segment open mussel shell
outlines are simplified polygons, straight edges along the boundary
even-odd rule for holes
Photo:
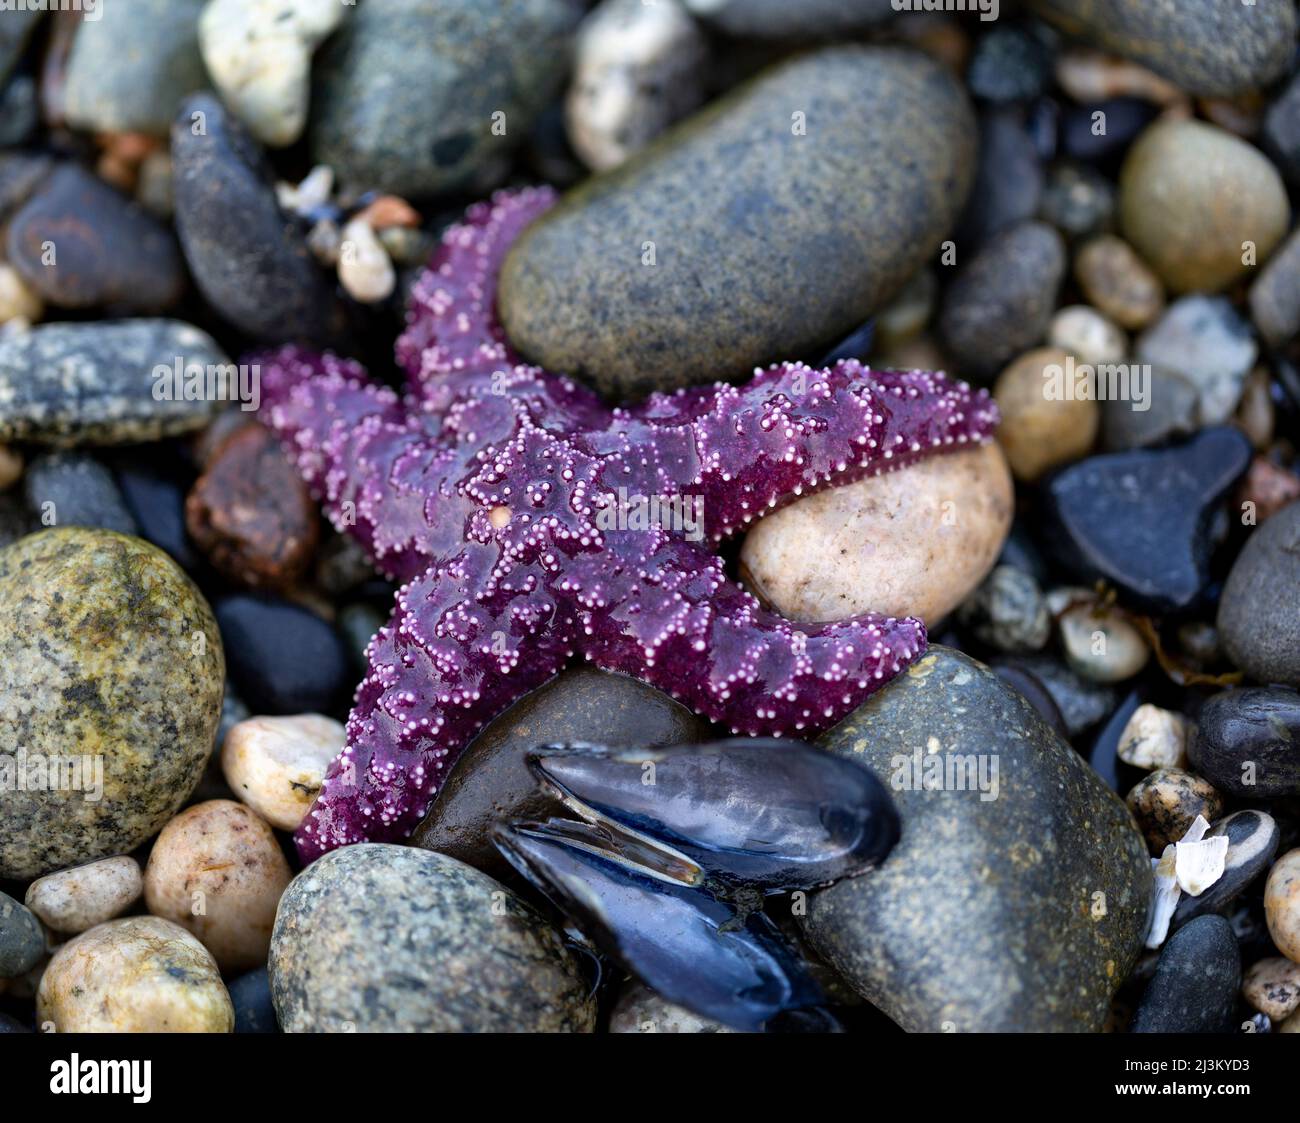
[[[543,746],[530,755],[530,766],[542,784],[585,820],[656,841],[697,864],[707,876],[732,885],[775,892],[814,888],[870,869],[883,861],[900,836],[899,820],[889,792],[868,769],[799,741],[739,738],[710,743],[661,748],[613,749],[581,744]]]
[[[504,857],[560,911],[573,920],[597,947],[668,1000],[740,1030],[757,1031],[767,1028],[835,1029],[834,1019],[820,1011],[824,996],[769,917],[757,910],[744,916],[703,889],[645,869],[626,858],[621,845],[596,825],[553,819],[545,823],[498,824],[492,838]]]

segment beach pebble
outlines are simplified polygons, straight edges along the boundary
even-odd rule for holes
[[[1290,960],[1300,963],[1300,849],[1293,849],[1278,859],[1271,869],[1265,886],[1264,903],[1269,934],[1279,951]]]
[[[1244,799],[1270,799],[1300,795],[1300,693],[1289,688],[1275,687],[1238,689],[1213,695],[1200,710],[1198,731],[1188,747],[1193,767],[1223,790]]]
[[[1134,330],[1148,326],[1164,308],[1164,290],[1159,279],[1127,242],[1113,234],[1103,234],[1090,239],[1077,250],[1074,259],[1074,273],[1089,302],[1123,328]]]
[[[1028,701],[980,663],[952,649],[935,646],[818,741],[825,749],[868,766],[890,787],[903,824],[903,836],[880,869],[810,894],[804,928],[810,943],[861,995],[908,1031],[1099,1031],[1118,987],[1136,957],[1145,931],[1152,872],[1145,847],[1125,807],[1073,749],[1039,718]],[[999,794],[987,800],[991,786],[949,783],[950,762],[941,788],[917,782],[914,757],[984,758],[987,782],[998,761]]]
[[[1208,781],[1188,771],[1174,768],[1162,768],[1152,772],[1132,788],[1125,800],[1142,830],[1152,854],[1159,856],[1165,847],[1182,839],[1199,815],[1211,823],[1222,815],[1224,807],[1223,797]]]
[[[0,979],[10,979],[24,974],[37,964],[45,953],[45,934],[38,919],[27,907],[5,894],[0,893]]]
[[[165,826],[153,846],[144,875],[144,897],[149,913],[173,921],[192,933],[211,953],[224,972],[241,972],[265,962],[279,899],[291,880],[290,868],[271,829],[254,811],[240,803],[214,799],[185,809]]]
[[[1144,64],[1185,91],[1209,97],[1228,97],[1265,87],[1287,69],[1296,35],[1296,12],[1288,0],[1255,0],[1247,5],[1209,0],[1181,0],[1177,3],[1152,5],[1142,0],[1095,0],[1081,5],[1077,0],[1029,0],[1031,9],[1072,37]],[[1159,95],[1160,89],[1153,89],[1145,96]]]
[[[338,273],[340,282],[349,295],[361,303],[376,303],[385,299],[392,293],[396,284],[396,273],[390,258],[369,224],[358,217],[343,226],[338,251]]]
[[[998,565],[961,606],[958,613],[960,623],[982,641],[1000,651],[1013,653],[1042,650],[1051,635],[1051,620],[1042,592],[1033,576],[1011,565]]]
[[[60,528],[33,534],[0,551],[0,665],[5,666],[5,690],[0,695],[0,753],[10,757],[20,749],[61,761],[61,786],[19,791],[13,783],[0,785],[0,878],[29,879],[78,863],[129,852],[160,829],[195,788],[210,753],[220,714],[224,671],[222,645],[211,610],[195,586],[164,553],[138,539],[100,530]]]
[[[1064,349],[1042,348],[1026,352],[1004,369],[994,385],[994,395],[1003,419],[996,435],[1016,479],[1032,483],[1051,470],[1087,456],[1096,438],[1100,421],[1099,405],[1090,397],[1077,396],[1079,372]]]
[[[22,453],[15,449],[0,445],[0,492],[12,487],[23,475],[25,464]]]
[[[63,934],[78,934],[119,915],[132,906],[143,893],[142,871],[135,859],[128,856],[116,856],[58,871],[35,880],[27,889],[25,903],[50,930]]]
[[[132,0],[127,4],[97,8],[101,17],[110,8],[108,19],[82,20],[78,25],[67,62],[62,93],[63,112],[69,126],[89,132],[140,133],[164,137],[178,104],[188,94],[207,87],[208,81],[198,42],[198,19],[205,0]]]
[[[561,86],[569,58],[569,37],[581,13],[581,6],[558,0],[386,0],[369,0],[357,6],[317,55],[308,136],[314,162],[331,166],[346,189],[387,191],[410,198],[457,190],[476,192],[493,186],[512,147],[527,137],[531,124]]]
[[[315,49],[341,22],[349,7],[334,0],[208,0],[198,20],[199,45],[209,74],[226,103],[260,142],[278,148],[297,141],[306,123],[309,99],[311,56]]]
[[[1248,510],[1254,511],[1257,523],[1263,523],[1286,507],[1300,498],[1300,475],[1285,469],[1270,460],[1256,455],[1238,490],[1238,500],[1243,513]]]
[[[1097,602],[1090,590],[1067,588],[1055,590],[1048,594],[1048,607],[1058,615],[1057,622],[1066,659],[1071,668],[1084,677],[1099,683],[1117,683],[1133,677],[1146,665],[1150,650],[1141,634],[1125,613]]]
[[[255,588],[292,586],[301,578],[314,557],[319,537],[319,519],[305,483],[273,434],[262,425],[246,425],[230,435],[211,455],[203,473],[190,489],[185,501],[185,524],[191,538],[219,573],[237,583]]]
[[[1130,1026],[1130,1033],[1223,1033],[1234,1023],[1235,1004],[1241,981],[1241,961],[1236,938],[1228,921],[1218,916],[1203,916],[1187,924],[1170,938],[1161,951],[1154,976],[1143,995]]]
[[[1247,244],[1252,247],[1254,260],[1262,264],[1288,231],[1290,213],[1286,192],[1278,172],[1261,152],[1227,131],[1200,121],[1157,121],[1131,146],[1120,176],[1120,218],[1124,236],[1175,293],[1218,291],[1249,271]]]
[[[1158,449],[1142,449],[1094,456],[1063,469],[1046,484],[1045,516],[1039,529],[1044,541],[1065,567],[1089,584],[1101,579],[1117,587],[1128,606],[1158,612],[1184,609],[1194,604],[1208,581],[1211,543],[1207,528],[1216,509],[1249,465],[1250,443],[1236,428],[1209,428],[1186,442]],[[1284,511],[1257,533],[1263,533],[1286,515]]]
[[[1194,917],[1208,913],[1221,913],[1272,864],[1280,842],[1280,829],[1273,817],[1262,811],[1243,810],[1219,820],[1204,836],[1205,841],[1226,835],[1228,842],[1222,875],[1198,896],[1184,894],[1179,901],[1170,926],[1175,930]]]
[[[326,767],[343,749],[345,738],[344,728],[338,721],[315,713],[278,717],[256,716],[236,723],[226,735],[221,752],[221,766],[228,785],[235,795],[274,827],[287,831],[295,831],[314,801],[322,783]]]
[[[710,725],[667,695],[631,677],[575,665],[518,701],[481,730],[458,760],[424,821],[413,834],[410,843],[454,857],[500,880],[512,882],[517,876],[490,840],[490,828],[499,821],[540,820],[562,812],[557,800],[542,791],[526,760],[526,754],[542,744],[582,741],[615,747],[655,747],[706,741]]]
[[[385,844],[360,844],[330,851],[299,873],[281,900],[268,965],[278,1021],[285,1032],[589,1032],[595,1027],[595,1001],[576,955],[565,946],[564,939],[527,904],[492,879],[455,859],[416,848]]]
[[[618,165],[704,101],[708,43],[701,29],[676,0],[646,6],[641,0],[604,0],[583,21],[575,41],[573,74],[564,109],[568,138],[578,156],[594,171],[605,171]]]
[[[683,123],[643,158],[584,183],[526,230],[507,257],[501,273],[500,312],[507,334],[526,356],[548,368],[587,378],[611,398],[623,398],[724,378],[749,377],[754,367],[794,356],[820,353],[889,301],[935,250],[960,212],[974,167],[976,133],[973,112],[960,86],[935,62],[898,48],[848,45],[822,49],[785,61]],[[895,107],[888,115],[874,111],[881,103]]]
[[[74,526],[97,527],[125,534],[138,534],[138,529],[111,471],[91,455],[78,451],[59,451],[37,455],[28,467],[24,480],[24,492],[30,511],[46,526]]]
[[[190,933],[175,923],[151,915],[112,920],[94,927],[59,947],[42,977],[37,997],[38,1022],[50,1022],[58,1033],[177,1033],[231,1033],[234,1022],[233,1006],[212,955]]]
[[[1030,221],[996,234],[960,269],[946,291],[939,319],[940,333],[961,374],[976,378],[988,378],[1016,355],[1042,342],[1055,308],[1055,299],[1068,265],[1062,236],[1044,222]]]
[[[1107,451],[1122,451],[1162,444],[1171,438],[1191,435],[1200,428],[1200,394],[1196,386],[1181,375],[1164,368],[1147,365],[1130,364],[1130,394],[1101,401],[1101,445]]]
[[[1300,231],[1290,236],[1264,266],[1250,288],[1249,301],[1252,321],[1268,344],[1274,347],[1283,345],[1300,330]]]
[[[631,1033],[730,1033],[737,1032],[722,1023],[710,1020],[672,1003],[639,983],[631,983],[624,988],[610,1014],[609,1032],[618,1034]]]
[[[1039,207],[1038,217],[1054,226],[1068,237],[1080,239],[1095,235],[1110,228],[1116,204],[1114,184],[1096,169],[1086,165],[1063,160],[1056,162],[1049,168]]]
[[[937,456],[902,469],[802,498],[754,523],[741,548],[741,570],[754,592],[788,619],[818,621],[842,619],[872,611],[894,616],[917,616],[933,624],[962,603],[992,569],[1009,530],[1014,506],[1010,473],[998,445],[990,442],[980,447]]]
[[[891,18],[892,10],[890,0],[802,0],[796,7],[783,0],[684,0],[686,8],[694,14],[729,35],[764,38],[805,37],[811,35],[828,37],[860,31]]]
[[[16,321],[29,325],[40,320],[44,313],[44,303],[39,294],[13,266],[7,263],[0,263],[0,325],[10,324]]]
[[[1242,995],[1253,1006],[1276,1022],[1285,1020],[1300,1007],[1300,964],[1282,957],[1272,957],[1255,962],[1246,972],[1242,984]]]
[[[1167,768],[1183,769],[1186,765],[1186,753],[1190,724],[1184,715],[1144,702],[1132,714],[1120,735],[1117,751],[1119,759],[1132,766],[1148,770]]]
[[[972,252],[981,248],[992,235],[1034,217],[1044,192],[1045,175],[1040,154],[1021,111],[1013,107],[985,107],[979,118],[980,138],[979,157],[974,182],[953,241]]]
[[[265,158],[239,121],[214,96],[200,95],[186,101],[177,114],[171,133],[175,203],[175,223],[183,252],[199,291],[223,318],[253,338],[270,342],[301,341],[319,345],[340,331],[342,314],[331,279],[308,248],[304,232],[282,212]]]
[[[80,443],[111,444],[148,441],[201,429],[223,404],[205,397],[190,401],[174,393],[174,371],[207,371],[230,362],[210,336],[185,322],[162,319],[130,319],[42,324],[20,334],[0,336],[0,427],[0,441],[22,440],[64,447]]]
[[[1139,337],[1135,350],[1138,361],[1178,373],[1197,389],[1200,425],[1218,425],[1230,419],[1241,397],[1245,381],[1257,358],[1258,349],[1248,326],[1226,298],[1195,295],[1182,298],[1171,305],[1160,318]]]
[[[1300,687],[1300,613],[1279,611],[1280,606],[1293,604],[1300,593],[1300,501],[1283,508],[1251,533],[1231,569],[1220,598],[1217,623],[1226,652],[1233,663],[1259,681]]]
[[[1049,346],[1068,352],[1081,362],[1090,365],[1122,362],[1128,353],[1128,341],[1123,331],[1098,311],[1086,305],[1070,305],[1057,311],[1049,324],[1047,340]]]

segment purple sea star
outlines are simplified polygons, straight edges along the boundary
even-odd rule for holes
[[[875,372],[850,359],[823,371],[789,362],[761,371],[743,387],[723,383],[652,396],[636,407],[608,409],[588,388],[521,362],[504,337],[495,310],[497,272],[511,241],[554,200],[549,189],[528,189],[476,205],[447,234],[416,287],[396,355],[410,378],[407,398],[369,382],[356,362],[290,347],[260,358],[265,421],[280,436],[335,525],[358,538],[383,573],[402,582],[393,616],[367,648],[369,672],[357,690],[346,741],[295,841],[305,861],[343,844],[404,838],[419,823],[461,749],[484,724],[580,654],[598,666],[645,680],[740,734],[776,734],[823,729],[848,713],[925,649],[924,623],[872,614],[834,623],[794,624],[771,612],[728,578],[712,546],[799,494],[910,464],[933,453],[988,438],[998,418],[987,393],[927,372]],[[652,517],[651,498],[677,519]]]

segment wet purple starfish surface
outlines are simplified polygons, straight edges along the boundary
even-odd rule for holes
[[[410,381],[406,397],[370,382],[356,362],[290,347],[260,357],[264,421],[280,436],[335,526],[357,537],[382,572],[403,582],[392,617],[367,648],[368,669],[347,724],[347,742],[295,839],[304,861],[350,843],[404,839],[424,817],[458,754],[483,725],[578,656],[650,683],[739,734],[815,732],[842,718],[925,649],[922,621],[869,614],[833,623],[795,624],[767,610],[728,577],[713,547],[766,512],[803,494],[899,467],[991,436],[998,417],[987,393],[927,372],[877,372],[849,360],[822,371],[789,362],[759,372],[745,385],[717,384],[654,396],[631,408],[609,408],[585,386],[523,363],[508,345],[496,316],[496,275],[512,241],[555,197],[546,189],[528,189],[476,205],[447,234],[415,289],[396,354]]]

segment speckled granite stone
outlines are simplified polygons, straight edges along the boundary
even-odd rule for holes
[[[932,645],[927,654],[818,742],[831,751],[867,764],[891,788],[904,826],[901,840],[879,870],[810,895],[805,931],[815,951],[837,968],[864,997],[909,1031],[1099,1031],[1113,995],[1138,954],[1145,929],[1151,874],[1145,845],[1123,803],[1022,698],[981,664],[954,650]],[[997,760],[997,798],[948,786],[927,791],[909,782],[904,761],[937,754],[949,761],[966,754],[984,754],[987,778]]]
[[[451,858],[410,847],[387,844],[360,844],[331,851],[298,875],[281,899],[272,938],[269,967],[276,1013],[284,1032],[588,1032],[594,1027],[595,1006],[575,956],[564,945],[563,938],[530,907],[492,879]]]
[[[196,364],[206,368],[230,363],[209,335],[188,324],[163,318],[77,323],[49,323],[0,339],[0,441],[23,440],[62,446],[84,443],[104,444],[149,441],[202,428],[226,403],[209,400],[168,400],[154,396],[155,388],[171,385],[154,377],[155,367],[174,368],[179,359],[183,371]]]
[[[138,539],[101,530],[62,528],[33,534],[0,551],[0,768],[13,768],[15,783],[0,784],[0,878],[28,879],[81,862],[128,852],[160,829],[195,788],[211,749],[220,716],[224,665],[221,641],[212,612],[194,585],[164,553]],[[62,786],[25,790],[15,780],[22,775],[34,786],[34,756],[62,760]],[[65,775],[74,760],[79,774]]]

